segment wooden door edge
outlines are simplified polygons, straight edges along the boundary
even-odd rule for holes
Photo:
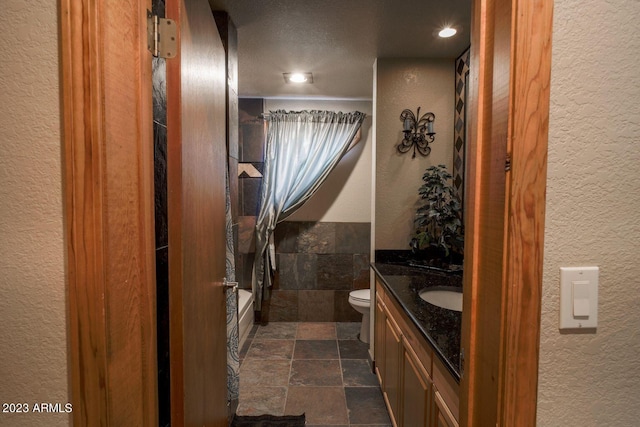
[[[493,21],[492,5],[489,1],[472,0],[469,95],[468,102],[475,117],[469,119],[469,143],[466,149],[466,155],[469,156],[468,169],[465,174],[470,181],[465,196],[467,200],[465,209],[474,212],[480,204],[482,177],[478,157],[483,149],[479,146],[487,137],[480,138],[486,131],[485,121],[490,120],[491,98],[487,93],[490,88],[489,81],[491,77],[493,57],[493,35],[487,32],[487,21]],[[477,350],[479,346],[477,342],[474,322],[478,288],[476,281],[479,271],[480,242],[475,238],[476,230],[480,230],[479,215],[465,214],[465,237],[463,286],[464,290],[461,343],[460,418],[461,425],[474,425],[474,415],[476,410],[473,396],[478,390],[479,384],[476,364]]]
[[[166,63],[167,117],[167,178],[168,238],[171,243],[168,249],[169,281],[172,285],[169,290],[170,380],[170,387],[171,423],[180,426],[185,420],[184,396],[185,390],[183,381],[184,369],[183,290],[182,286],[183,266],[183,246],[181,225],[183,217],[182,184],[182,124],[180,120],[176,120],[182,110],[181,89],[181,52],[179,47],[176,56]],[[167,0],[165,4],[165,16],[175,22],[177,26],[177,46],[181,47],[181,27],[183,2],[179,0]]]

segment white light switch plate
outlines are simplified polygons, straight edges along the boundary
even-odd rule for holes
[[[572,329],[597,328],[599,267],[560,267],[560,316],[559,329]]]

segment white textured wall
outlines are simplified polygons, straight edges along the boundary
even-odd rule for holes
[[[419,199],[418,191],[422,183],[422,175],[430,165],[445,164],[452,173],[453,149],[455,78],[454,59],[379,59],[377,60],[376,97],[376,174],[375,249],[409,249],[409,242],[414,232],[414,218]],[[426,158],[417,153],[416,158],[412,158],[412,152],[399,154],[395,147],[402,139],[403,124],[399,118],[402,111],[407,108],[416,113],[417,107],[421,107],[421,114],[430,111],[436,115],[434,126],[436,134],[430,155]]]
[[[640,2],[636,0],[605,1],[599,0],[563,0],[555,2],[554,23],[544,269],[538,400],[538,425],[552,427],[636,426],[640,424],[640,36]],[[558,329],[559,295],[559,266],[598,265],[600,269],[598,330],[595,334],[561,334]]]
[[[367,117],[362,126],[362,138],[359,143],[348,152],[335,168],[321,187],[297,212],[286,219],[290,221],[354,222],[371,222],[371,189],[372,137],[371,133],[372,117],[372,101],[330,100],[278,99],[265,99],[265,111],[281,109],[297,111],[304,110],[325,110],[349,112],[358,111],[365,113]]]
[[[3,0],[0,21],[3,35],[0,40],[0,88],[2,99],[0,108],[0,403],[21,402],[31,405],[37,402],[67,403],[67,356],[61,168],[61,128],[59,98],[58,42],[58,22],[56,2],[46,0],[26,1],[20,0]],[[10,415],[0,412],[0,425],[21,426],[61,426],[70,424],[67,414],[36,414]]]

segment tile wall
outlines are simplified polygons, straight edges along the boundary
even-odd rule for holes
[[[304,222],[284,222],[277,225],[275,233],[277,267],[272,295],[270,316],[273,321],[293,321],[338,322],[359,321],[362,317],[348,303],[349,292],[355,289],[369,288],[369,269],[370,223]]]

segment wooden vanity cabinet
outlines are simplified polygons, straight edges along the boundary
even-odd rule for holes
[[[393,425],[397,427],[458,427],[457,417],[458,411],[458,393],[457,384],[441,362],[434,359],[434,350],[418,333],[417,329],[402,312],[377,277],[374,332],[375,341],[374,354],[376,371]]]

